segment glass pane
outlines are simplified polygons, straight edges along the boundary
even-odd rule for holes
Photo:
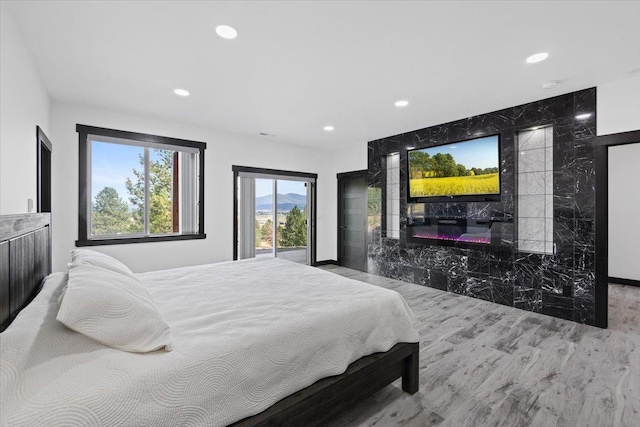
[[[273,222],[274,204],[273,184],[275,180],[269,179],[255,179],[255,253],[256,257],[263,256],[273,256],[273,246],[274,226]]]
[[[174,176],[173,172],[174,168],[174,156],[177,156],[177,152],[171,150],[149,149],[149,217],[150,219],[149,230],[151,234],[168,234],[174,232],[179,232],[179,225],[177,221],[179,215],[177,203],[174,210],[174,199],[178,199],[177,192],[174,198]],[[175,190],[178,191],[177,176]],[[176,218],[176,222],[174,225],[174,212]]]
[[[91,141],[91,235],[118,235],[144,232],[144,148],[132,146]]]
[[[277,198],[277,219],[278,223],[277,234],[277,251],[276,256],[296,262],[307,263],[307,212],[306,208],[307,200],[307,189],[305,182],[297,181],[277,180],[277,187],[278,191]]]

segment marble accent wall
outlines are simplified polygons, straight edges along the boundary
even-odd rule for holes
[[[584,90],[372,141],[368,145],[368,178],[370,188],[381,189],[383,202],[380,207],[383,227],[386,223],[386,155],[400,152],[400,239],[387,238],[386,230],[371,230],[368,248],[368,272],[380,275],[583,323],[595,324],[595,277],[594,254],[595,228],[595,179],[593,138],[596,134],[596,89]],[[502,230],[500,246],[472,245],[465,248],[424,244],[407,243],[407,148],[420,148],[500,133],[501,141],[501,200],[497,202],[457,202],[428,203],[424,205],[426,217],[453,217],[501,221]],[[516,136],[518,132],[538,126],[553,126],[553,239],[555,254],[521,252],[514,242],[518,203],[516,167]],[[591,113],[588,118],[577,120],[576,115]]]

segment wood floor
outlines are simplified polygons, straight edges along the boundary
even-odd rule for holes
[[[356,407],[338,417],[329,425],[333,427],[344,426],[573,426],[640,426],[640,288],[615,285],[610,286],[610,329],[605,330],[416,285],[376,276],[336,266],[323,266],[324,270],[398,291],[413,309],[420,338],[420,391],[412,396],[402,392],[399,381],[387,387]]]

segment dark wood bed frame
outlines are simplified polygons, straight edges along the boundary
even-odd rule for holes
[[[41,282],[44,277],[51,273],[51,244],[50,213],[14,215],[0,216],[0,331],[4,330],[24,307],[29,304],[39,291]]]
[[[388,351],[364,357],[352,363],[342,375],[324,378],[310,386],[283,399],[261,413],[234,423],[233,427],[264,426],[319,426],[340,412],[349,408],[401,377],[403,391],[414,395],[418,390],[418,369],[419,343],[399,343]],[[49,213],[0,216],[0,331],[5,330],[17,315],[39,292],[42,279],[51,272],[51,230]]]

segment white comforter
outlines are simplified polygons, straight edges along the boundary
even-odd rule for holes
[[[0,336],[0,418],[2,426],[222,426],[261,412],[281,399],[325,377],[343,373],[350,363],[370,353],[389,350],[397,342],[418,342],[410,309],[400,295],[395,292],[348,279],[317,269],[273,258],[263,258],[144,273],[139,276],[172,329],[174,351],[134,354],[109,348],[68,329],[55,320],[59,296],[66,282],[66,274],[56,273],[47,278],[41,293]]]

